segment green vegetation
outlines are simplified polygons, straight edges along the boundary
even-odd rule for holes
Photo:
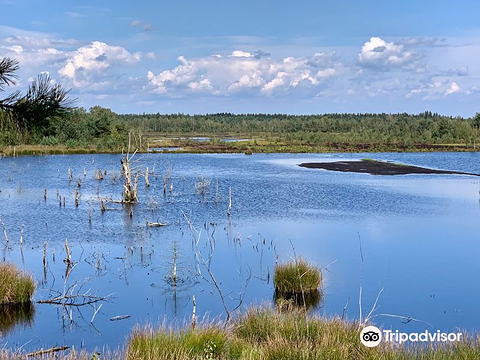
[[[476,359],[480,358],[480,336],[464,337],[462,341],[455,343],[439,343],[432,345],[399,346],[383,342],[377,348],[368,348],[361,344],[360,339],[361,326],[357,323],[345,321],[338,318],[326,319],[319,316],[308,316],[304,311],[294,310],[287,312],[277,312],[269,308],[252,308],[243,315],[237,317],[233,323],[227,327],[220,323],[209,323],[194,329],[190,327],[177,330],[163,327],[155,331],[150,327],[136,329],[123,350],[91,354],[73,351],[60,353],[50,353],[42,356],[41,359],[62,359],[66,360],[83,359],[169,360],[214,359],[265,360],[317,360],[341,360],[345,359],[366,360],[404,360]],[[0,360],[27,359],[26,354],[0,352]]]
[[[284,264],[278,264],[275,266],[274,281],[274,285],[277,292],[286,294],[293,293],[297,294],[314,291],[318,289],[322,280],[322,276],[320,271],[317,267],[310,265],[304,260],[300,258]]]
[[[94,145],[96,151],[109,150],[118,150],[125,146],[128,136],[125,124],[118,119],[117,115],[107,109],[99,107],[94,107],[88,112],[81,108],[75,110],[74,105],[76,100],[68,97],[69,91],[65,90],[61,84],[52,82],[49,75],[42,74],[32,81],[26,93],[22,95],[19,91],[13,93],[0,100],[0,147],[20,145],[42,145],[52,147],[63,145],[69,148],[90,148]],[[18,61],[8,58],[1,58],[0,63],[0,93],[5,91],[8,86],[14,85],[18,79],[16,73],[19,68]]]
[[[6,263],[0,263],[0,305],[9,304],[29,303],[36,287],[32,276],[24,272],[20,271],[17,267],[12,264]]]
[[[195,330],[189,329],[184,329],[177,332],[172,329],[165,329],[155,332],[150,328],[135,331],[129,342],[127,354],[127,359],[176,359],[189,358],[210,359],[217,358],[222,355],[229,354],[232,350],[230,344],[227,344],[227,333],[219,326],[210,325]]]
[[[117,115],[109,109],[95,106],[88,110],[74,107],[75,100],[68,97],[69,92],[60,85],[52,83],[48,75],[41,75],[31,83],[26,95],[16,91],[0,101],[0,152],[6,155],[29,154],[119,152],[126,148],[128,144],[142,152],[155,144],[164,147],[180,147],[187,152],[237,152],[249,154],[256,152],[268,153],[275,152],[314,152],[405,151],[466,151],[477,150],[480,125],[480,112],[473,118],[449,117],[430,112],[413,115],[404,113],[394,114],[330,114],[299,116],[280,114],[235,114],[226,113],[199,115],[171,114]],[[0,62],[0,93],[17,81],[18,62],[4,57]],[[229,142],[221,141],[226,136],[250,139],[242,142]],[[211,141],[199,142],[188,138],[195,136],[209,136]]]
[[[448,359],[452,358],[473,359],[480,355],[480,338],[470,339],[454,345],[440,345],[432,347],[394,347],[384,343],[376,348],[367,348],[360,343],[359,337],[361,328],[358,324],[335,319],[327,320],[320,317],[309,317],[302,311],[294,311],[279,313],[267,308],[253,308],[236,320],[232,326],[226,329],[219,325],[212,325],[194,330],[186,329],[176,332],[163,328],[155,332],[151,328],[136,331],[128,345],[125,357],[129,360],[138,359],[146,360],[161,359],[242,359],[246,360],[303,359],[356,359],[361,360],[374,359],[378,360],[397,359]]]

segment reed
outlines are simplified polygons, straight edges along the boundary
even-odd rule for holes
[[[7,263],[0,263],[0,305],[7,304],[17,304],[30,302],[35,289],[35,283],[31,275],[18,269],[15,265]]]

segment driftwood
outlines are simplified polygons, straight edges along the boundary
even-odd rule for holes
[[[146,187],[150,187],[149,176],[149,170],[147,166],[145,174],[145,179]]]
[[[117,321],[127,319],[131,317],[130,315],[118,315],[120,316],[115,316],[110,318],[110,321]]]
[[[166,223],[155,222],[151,222],[147,220],[146,223],[147,227],[161,227],[169,225]]]
[[[104,297],[100,297],[86,294],[76,294],[74,295],[65,295],[59,296],[52,298],[38,301],[37,303],[42,304],[53,304],[58,305],[78,307],[96,303],[102,301],[104,301],[108,298]]]
[[[25,355],[28,357],[34,357],[57,352],[62,351],[68,350],[71,347],[67,346],[63,346],[59,347],[54,347],[49,349],[41,350],[34,352],[32,352]]]

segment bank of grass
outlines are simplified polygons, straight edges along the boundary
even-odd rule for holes
[[[45,355],[36,359],[63,359],[67,360],[88,359],[159,360],[225,359],[240,360],[395,360],[413,360],[480,359],[480,336],[464,337],[463,341],[451,345],[439,344],[427,346],[395,346],[384,343],[375,348],[368,348],[361,344],[360,339],[361,326],[356,323],[343,320],[338,318],[328,319],[318,316],[308,316],[304,310],[294,310],[287,312],[278,312],[268,307],[257,307],[250,309],[226,327],[221,323],[204,323],[193,329],[189,326],[179,330],[175,330],[164,326],[156,330],[149,326],[134,330],[123,350],[112,352],[91,353],[70,351]],[[26,359],[25,354],[15,354],[3,351],[0,355],[0,360]]]
[[[7,263],[0,263],[0,305],[9,305],[27,303],[31,301],[35,288],[35,283],[31,275],[18,269],[15,265]]]
[[[320,269],[307,263],[304,259],[300,258],[283,264],[276,264],[274,272],[274,286],[276,291],[280,294],[300,294],[306,292],[314,291],[318,289],[322,280],[322,275]]]
[[[414,359],[480,359],[480,337],[470,338],[454,345],[446,345],[415,347],[391,346],[385,343],[375,348],[367,348],[360,343],[359,336],[361,328],[358,324],[337,319],[326,319],[319,317],[310,317],[300,310],[280,313],[268,308],[252,308],[245,315],[238,317],[231,326],[225,329],[219,325],[210,325],[195,330],[187,329],[177,332],[163,328],[155,332],[150,328],[136,331],[129,341],[125,355],[127,360],[159,360],[174,359],[180,360],[195,359],[286,360],[308,360],[321,359],[342,360],[346,359],[365,360]]]
[[[179,147],[177,151],[157,151],[157,152],[180,153],[243,153],[247,154],[260,153],[325,153],[338,152],[343,153],[378,152],[451,152],[480,151],[480,147],[475,148],[460,144],[419,144],[406,146],[401,144],[367,144],[345,143],[320,144],[314,143],[290,142],[283,139],[274,138],[267,140],[252,140],[244,142],[219,142],[214,139],[208,142],[197,142],[197,141],[166,138],[164,142],[159,143],[149,142],[150,147]],[[92,154],[99,154],[104,153],[108,154],[121,153],[123,148],[116,148],[98,147],[94,145],[86,147],[71,147],[64,145],[18,145],[0,147],[0,156],[49,155]],[[147,147],[137,149],[140,154],[149,152]]]

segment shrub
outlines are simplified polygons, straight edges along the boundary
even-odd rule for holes
[[[15,265],[7,263],[0,263],[0,304],[11,304],[28,303],[33,295],[35,288],[35,284],[31,275],[18,269]]]

